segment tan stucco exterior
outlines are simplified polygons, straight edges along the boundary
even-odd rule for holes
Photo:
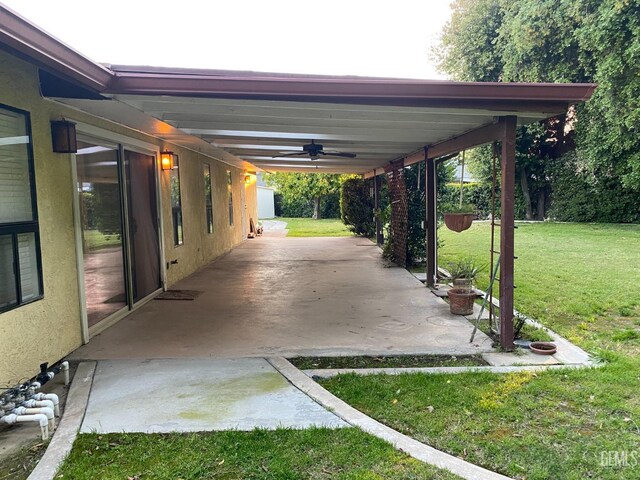
[[[44,299],[0,314],[0,389],[36,375],[40,363],[57,361],[82,344],[82,335],[73,209],[72,155],[52,153],[50,121],[62,117],[154,145],[160,150],[167,148],[180,155],[180,172],[183,216],[184,244],[175,248],[173,243],[168,172],[160,172],[161,204],[164,219],[163,232],[165,261],[178,260],[166,273],[168,287],[242,242],[242,208],[247,208],[247,219],[257,213],[255,182],[245,186],[243,171],[214,159],[94,116],[70,108],[40,96],[37,67],[0,50],[0,103],[30,112],[38,206],[44,287]],[[211,164],[214,211],[214,234],[208,234],[205,228],[203,163]],[[233,174],[234,225],[229,227],[227,195],[227,169]],[[246,188],[246,207],[241,206],[242,188]]]

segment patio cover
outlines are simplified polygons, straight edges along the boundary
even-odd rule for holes
[[[440,157],[492,141],[501,142],[500,314],[502,347],[508,350],[513,348],[513,308],[515,161],[516,127],[565,113],[574,104],[588,100],[597,86],[583,84],[474,83],[386,78],[322,76],[134,66],[101,65],[80,54],[0,4],[0,46],[40,67],[41,90],[43,95],[93,114],[214,157],[247,170],[354,173],[372,177],[387,171],[388,177],[402,180],[404,166],[425,160],[426,209],[427,285],[432,286],[436,278],[437,258],[435,160]],[[325,149],[356,153],[355,159],[327,155],[315,160],[306,157],[282,157],[288,153],[298,152],[312,140],[324,145]],[[406,208],[397,208],[402,217],[406,225]]]
[[[483,127],[494,125],[501,116],[516,115],[518,124],[531,123],[566,112],[570,105],[588,100],[595,88],[593,84],[474,83],[384,78],[303,75],[112,65],[102,65],[84,56],[9,9],[0,4],[0,45],[40,66],[43,95],[92,113],[247,169],[274,171],[313,171],[367,174],[393,161],[418,153],[404,164],[420,161],[423,149]],[[322,143],[327,150],[354,152],[357,156],[353,159],[324,156],[317,160],[301,157],[280,158],[279,154],[299,151],[312,140]]]

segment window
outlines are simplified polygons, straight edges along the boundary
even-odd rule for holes
[[[34,174],[29,116],[27,112],[0,105],[0,200],[0,266],[0,312],[9,310],[38,299],[43,296],[39,232],[37,216]]]
[[[183,222],[181,204],[180,177],[179,170],[179,160],[177,156],[174,160],[174,167],[170,172],[170,182],[171,198],[172,216],[173,230],[174,246],[178,246],[184,244],[183,231]]]
[[[232,175],[231,171],[227,170],[227,179],[228,199],[229,221],[229,226],[233,226],[233,206],[232,183]]]
[[[205,206],[205,219],[207,227],[207,231],[209,234],[213,233],[213,207],[212,200],[211,177],[211,170],[209,164],[204,164],[203,172],[204,174],[204,184]]]

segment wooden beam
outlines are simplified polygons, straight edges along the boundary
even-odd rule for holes
[[[430,145],[428,151],[429,158],[436,158],[488,143],[497,140],[501,137],[503,130],[502,122],[500,122],[490,124],[474,129],[445,141]]]
[[[506,351],[512,351],[514,347],[514,256],[515,252],[514,245],[514,234],[515,230],[514,219],[515,189],[515,151],[517,116],[505,116],[500,123],[502,128],[501,137],[502,146],[501,159],[501,198],[500,241],[500,337],[501,347]]]
[[[502,118],[508,117],[502,117],[498,122],[486,125],[469,131],[444,141],[429,145],[405,156],[404,161],[405,166],[411,165],[425,160],[426,153],[428,150],[428,158],[433,159],[455,153],[501,139],[503,129]],[[369,171],[364,178],[369,178],[371,174]]]
[[[433,287],[436,281],[437,263],[437,186],[436,164],[434,159],[428,159],[428,151],[425,147],[426,166],[425,171],[425,196],[426,212],[425,219],[426,241],[426,287]]]
[[[381,179],[376,174],[376,169],[374,169],[373,179],[374,189],[374,207],[375,223],[376,241],[377,245],[382,246],[384,241],[382,222],[380,218],[379,212],[380,206],[380,185]]]

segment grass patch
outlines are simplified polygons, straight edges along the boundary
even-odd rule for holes
[[[302,370],[309,369],[378,368],[395,368],[428,367],[471,366],[480,366],[488,364],[478,355],[451,356],[449,355],[400,355],[398,356],[350,356],[328,357],[298,357],[288,359],[293,365]]]
[[[602,463],[610,451],[637,459],[640,454],[640,364],[640,272],[640,225],[521,223],[516,233],[516,276],[515,305],[518,310],[538,320],[591,352],[607,364],[597,369],[518,373],[502,375],[481,372],[452,375],[432,375],[368,376],[344,375],[320,381],[324,386],[358,409],[419,440],[471,462],[514,478],[531,480],[596,478],[601,479],[640,478],[640,466]],[[439,251],[441,265],[471,256],[478,263],[488,262],[490,225],[476,221],[471,229],[459,234],[440,229],[444,245]],[[526,326],[524,337],[546,341],[546,332]],[[489,283],[489,268],[478,277],[478,287],[485,289]]]
[[[105,248],[120,246],[121,244],[120,236],[116,234],[107,235],[97,230],[88,230],[83,233],[83,237],[89,251],[93,251],[98,250]]]
[[[522,327],[519,338],[524,340],[528,340],[533,342],[540,341],[545,342],[552,341],[551,336],[545,331],[529,324],[526,324]]]
[[[515,235],[515,252],[518,258],[515,262],[515,308],[591,351],[606,342],[608,348],[620,348],[619,342],[613,342],[612,335],[616,332],[636,327],[640,317],[640,254],[640,225],[588,224],[564,224],[546,222],[542,223],[519,223]],[[488,263],[489,256],[490,225],[486,222],[476,222],[465,232],[455,233],[443,228],[438,231],[445,245],[439,249],[439,261],[442,265],[469,256],[479,263]],[[640,354],[640,341],[636,339],[623,345],[628,353]],[[484,290],[488,285],[490,267],[481,272],[478,278],[478,286]]]
[[[340,219],[324,219],[316,220],[309,218],[287,218],[283,217],[277,219],[287,223],[287,228],[289,231],[287,236],[292,237],[334,237],[351,236],[353,235],[342,222]]]
[[[430,375],[418,374],[359,376],[352,374],[321,380],[322,385],[357,409],[418,440],[471,462],[514,478],[532,480],[554,479],[577,480],[588,478],[608,479],[637,478],[639,467],[601,465],[601,452],[638,452],[640,439],[640,398],[637,394],[640,384],[638,361],[625,358],[596,370],[550,371],[535,374],[526,372],[502,375],[481,372],[450,375]]]
[[[454,480],[458,477],[413,459],[394,449],[391,445],[354,428],[332,429],[254,431],[250,432],[231,431],[191,434],[115,434],[103,435],[91,434],[79,435],[70,454],[59,473],[65,479],[159,479],[297,479],[301,478],[324,479],[417,479]]]

